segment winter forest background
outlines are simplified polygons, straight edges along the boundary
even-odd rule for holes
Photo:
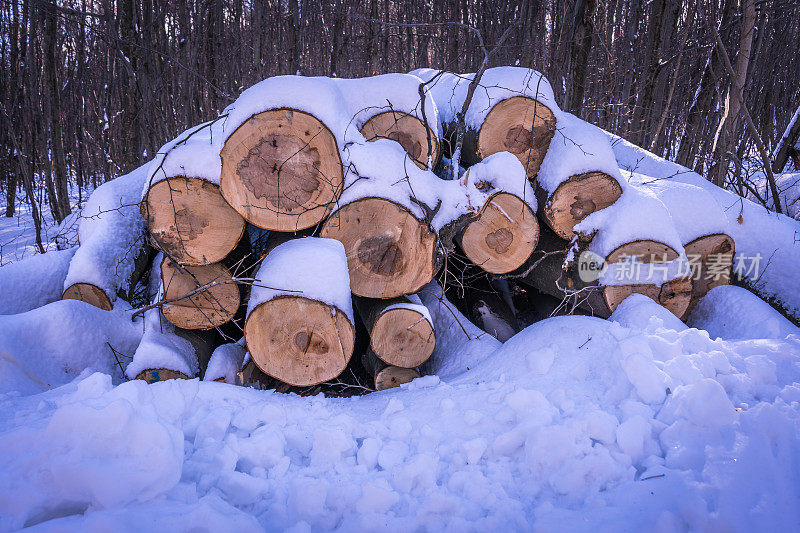
[[[748,128],[736,95],[740,90],[764,147],[771,154],[800,100],[800,54],[800,3],[793,0],[711,0],[707,1],[627,0],[525,0],[521,2],[341,0],[327,2],[199,0],[0,0],[0,184],[6,197],[5,216],[13,216],[18,206],[35,198],[34,218],[45,208],[58,223],[98,184],[143,164],[166,141],[193,124],[212,119],[245,88],[266,77],[287,73],[355,77],[429,67],[461,72],[474,71],[483,59],[481,40],[490,48],[511,25],[512,34],[489,62],[493,65],[518,65],[540,70],[551,80],[561,107],[630,141],[677,162],[762,203],[771,204],[759,180],[764,166],[752,128]],[[736,75],[731,78],[715,36],[719,35]]]

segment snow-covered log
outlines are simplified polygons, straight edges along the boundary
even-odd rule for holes
[[[144,321],[144,332],[140,343],[130,363],[125,370],[126,376],[130,379],[139,379],[151,383],[172,379],[188,379],[195,376],[198,370],[198,358],[193,345],[189,340],[177,334],[176,328],[165,319],[156,307],[145,312]]]
[[[403,384],[408,383],[421,376],[415,368],[407,368],[390,365],[376,355],[372,349],[368,349],[362,356],[362,364],[369,375],[373,378],[375,391],[380,391],[398,387]]]
[[[498,152],[469,168],[461,180],[464,184],[471,184],[487,196],[475,217],[469,220],[458,238],[459,244],[467,257],[476,265],[490,273],[503,274],[516,269],[526,261],[536,247],[539,234],[539,225],[536,215],[537,205],[533,189],[528,181],[524,168],[513,154],[506,152]]]
[[[146,268],[150,255],[145,236],[145,222],[138,209],[142,189],[148,174],[148,163],[133,171],[103,184],[91,194],[82,212],[79,233],[80,246],[73,256],[64,284],[62,299],[75,299],[84,301],[105,310],[112,309],[114,301],[119,297],[125,300],[130,300],[134,286]]]
[[[735,244],[733,238],[726,233],[728,224],[725,214],[712,195],[704,189],[688,184],[667,180],[657,180],[642,176],[631,176],[644,188],[655,194],[668,210],[684,248],[692,270],[692,298],[689,310],[707,293],[714,287],[729,283],[735,254]]]
[[[29,311],[60,299],[63,293],[64,281],[67,275],[70,263],[78,247],[74,247],[64,250],[51,251],[44,254],[38,254],[0,267],[0,315],[10,315]]]
[[[154,268],[161,273],[163,298],[167,302],[162,307],[162,311],[167,320],[179,328],[204,330],[220,326],[232,320],[241,305],[241,296],[239,286],[233,280],[230,270],[222,263],[212,263],[207,265],[189,266],[181,266],[166,258],[161,259],[157,258],[154,262]]]
[[[203,377],[203,381],[216,381],[231,384],[241,384],[238,375],[241,372],[246,353],[244,337],[240,341],[233,343],[226,343],[219,346],[212,353]]]
[[[370,346],[375,355],[389,365],[407,368],[415,368],[424,363],[430,356],[435,348],[436,338],[430,313],[415,294],[392,299],[382,300],[359,298],[355,300],[356,308],[370,335]]]
[[[556,114],[558,110],[550,84],[541,74],[533,70],[516,67],[498,67],[485,70],[464,117],[466,127],[460,159],[467,165],[471,165],[495,153],[505,151],[513,153],[525,167],[528,177],[533,178],[537,173],[556,129]],[[456,142],[454,138],[458,116],[467,97],[468,87],[475,74],[451,74],[429,69],[419,69],[411,72],[427,82],[437,106],[444,134],[446,155],[452,155]]]
[[[297,386],[310,386],[335,378],[343,371],[352,355],[354,344],[354,324],[346,257],[342,244],[334,240],[309,237],[292,240],[276,247],[265,258],[256,276],[257,281],[252,288],[245,327],[245,339],[248,350],[259,368],[269,375],[286,383]]]
[[[245,219],[262,228],[280,231],[294,231],[316,225],[331,211],[343,189],[342,149],[350,142],[365,142],[360,130],[367,124],[365,132],[372,138],[384,137],[402,139],[415,162],[422,158],[428,159],[428,133],[421,121],[427,122],[437,138],[439,134],[435,103],[428,97],[424,115],[419,94],[419,80],[411,75],[393,74],[353,80],[283,76],[267,79],[248,89],[224,111],[217,138],[221,140],[221,186],[223,196]],[[408,119],[392,124],[375,115],[392,111],[409,115]],[[424,149],[416,149],[424,134]],[[430,159],[436,156],[432,145]]]
[[[148,178],[142,194],[140,210],[157,245],[174,260],[182,264],[193,265],[207,264],[220,261],[232,251],[244,233],[245,221],[222,197],[219,186],[220,176],[220,160],[211,138],[211,123],[206,123],[188,130],[161,148],[150,165]]]
[[[610,143],[600,129],[568,113],[559,112],[558,127],[536,177],[536,192],[542,216],[546,222],[560,237],[568,240],[572,238],[574,226],[591,214],[615,203],[627,184],[621,175]]]

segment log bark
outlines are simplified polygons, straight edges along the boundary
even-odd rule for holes
[[[277,231],[294,231],[311,227],[324,219],[332,209],[343,188],[343,172],[338,146],[332,133],[324,124],[310,114],[286,108],[267,111],[254,115],[235,130],[226,141],[221,152],[222,167],[221,176],[221,192],[226,201],[248,221],[262,228]]]
[[[370,347],[377,357],[389,365],[406,368],[415,368],[424,363],[433,352],[436,342],[436,336],[431,323],[419,309],[414,309],[414,303],[409,297],[400,297],[395,299],[381,300],[358,298],[354,301],[370,337]]]
[[[373,377],[375,390],[380,391],[398,387],[403,384],[408,383],[421,376],[417,369],[409,368],[405,368],[389,365],[382,360],[370,349],[362,355],[362,363],[368,374]]]
[[[435,167],[441,156],[441,152],[438,139],[434,132],[419,119],[411,114],[397,111],[387,111],[375,115],[367,120],[361,128],[361,133],[369,142],[381,138],[386,138],[397,141],[405,150],[414,163],[421,169],[427,169],[429,159],[431,163],[430,169]]]
[[[535,187],[538,204],[541,210],[541,216],[550,228],[563,239],[572,239],[574,226],[595,211],[606,208],[616,202],[622,194],[621,186],[614,178],[603,172],[595,171],[573,176],[560,184],[550,195],[540,186]]]
[[[217,185],[198,178],[179,176],[160,181],[151,186],[140,204],[140,210],[157,245],[179,263],[187,265],[203,265],[221,261],[232,251],[242,237],[246,222],[223,198]]]
[[[362,198],[339,208],[324,222],[320,236],[339,240],[345,247],[350,275],[351,290],[355,295],[372,298],[392,298],[417,292],[433,278],[437,269],[436,252],[437,236],[429,230],[425,223],[417,219],[407,208],[388,200],[377,198]]]
[[[241,303],[240,289],[236,283],[231,282],[233,276],[223,263],[213,263],[208,265],[190,266],[182,267],[165,258],[159,267],[162,279],[163,296],[165,300],[179,299],[177,301],[163,305],[162,310],[164,317],[177,327],[185,329],[199,329],[203,330],[221,326],[233,319]],[[189,293],[209,284],[209,287],[201,292],[185,297]]]
[[[471,262],[488,272],[496,274],[503,274],[514,270],[523,264],[529,258],[536,246],[539,236],[539,225],[535,214],[523,200],[512,194],[505,192],[500,192],[491,196],[486,200],[477,217],[469,221],[459,237],[459,243],[462,249]]]

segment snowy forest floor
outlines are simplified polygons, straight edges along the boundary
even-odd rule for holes
[[[767,307],[745,306],[723,321],[713,316],[689,328],[644,297],[631,297],[607,320],[576,316],[551,318],[530,326],[503,344],[463,338],[454,325],[450,344],[458,346],[437,376],[426,376],[400,388],[353,398],[302,397],[195,380],[147,384],[89,371],[49,391],[27,395],[12,388],[0,393],[0,532],[30,526],[33,531],[319,530],[360,531],[531,531],[711,530],[756,531],[800,529],[800,331]],[[17,218],[0,218],[1,265],[35,253],[31,218],[21,205]],[[0,373],[20,363],[0,344]],[[47,212],[43,239],[51,240],[57,229]],[[68,338],[70,324],[52,323],[50,329]],[[782,218],[789,234],[800,225]],[[797,279],[797,269],[781,276]]]

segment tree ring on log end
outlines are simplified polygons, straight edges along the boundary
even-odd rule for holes
[[[384,311],[379,315],[374,324],[370,333],[370,346],[377,356],[386,363],[393,366],[408,368],[414,368],[424,363],[431,355],[435,347],[436,340],[435,333],[429,321],[420,312],[407,308],[398,307]]]
[[[161,271],[164,299],[168,300],[181,298],[177,301],[162,306],[162,312],[165,318],[176,326],[185,329],[199,329],[204,330],[223,325],[232,319],[240,306],[241,298],[238,285],[231,282],[232,276],[226,267],[220,263],[214,263],[207,265],[181,267],[183,271],[168,259],[164,258],[161,265]],[[201,286],[220,282],[201,292],[185,298],[182,297]]]
[[[562,239],[571,240],[574,234],[573,229],[575,225],[592,213],[612,205],[622,195],[622,189],[617,180],[605,173],[598,171],[594,171],[586,173],[575,175],[560,184],[547,200],[543,212],[545,221]]]
[[[642,284],[608,285],[603,288],[603,296],[610,312],[613,313],[622,301],[632,294],[636,293],[645,295],[664,307],[679,318],[683,317],[687,310],[691,299],[692,283],[690,278],[680,278],[666,282],[660,286],[653,284]]]
[[[436,135],[430,128],[426,128],[422,120],[410,114],[397,111],[386,111],[375,115],[368,119],[361,128],[362,135],[370,142],[380,138],[392,139],[401,145],[415,164],[422,169],[427,169],[428,158],[430,154],[433,167],[437,164],[441,154],[439,143]],[[428,151],[428,136],[430,136],[431,151]]]
[[[351,291],[358,296],[374,298],[389,298],[415,293],[431,280],[435,273],[435,253],[437,237],[406,208],[392,201],[371,197],[357,200],[338,209],[325,222],[321,231],[321,237],[339,240],[345,248],[350,276]]]
[[[140,206],[140,211],[147,222],[149,230],[160,249],[182,264],[199,265],[221,261],[232,251],[244,233],[245,221],[223,198],[217,185],[201,179],[177,176],[158,182],[151,186]]]
[[[692,262],[693,266],[698,266],[699,272],[693,272],[692,301],[687,312],[695,305],[697,301],[710,291],[714,287],[730,283],[730,279],[735,253],[735,242],[729,235],[720,233],[700,237],[684,245],[685,253],[690,259],[699,257],[699,263]]]
[[[514,154],[526,169],[527,176],[532,180],[536,176],[554,135],[556,127],[556,117],[549,108],[535,99],[523,96],[515,96],[501,101],[494,105],[487,115],[478,132],[478,156],[483,159],[497,152],[508,151]]]
[[[325,303],[299,296],[284,295],[259,304],[248,316],[245,326],[245,338],[248,350],[257,366],[265,373],[279,380],[294,386],[312,386],[337,377],[346,367],[352,355],[354,344],[354,327],[343,312]]]
[[[100,309],[108,311],[112,310],[113,306],[110,300],[104,290],[92,284],[86,283],[75,283],[66,289],[63,294],[61,299],[64,300],[70,299],[79,300],[94,306]]]
[[[412,380],[420,377],[419,372],[415,369],[392,366],[387,366],[378,373],[375,377],[375,387],[376,391],[380,391],[398,387],[403,384],[411,382]]]
[[[343,182],[342,164],[335,137],[323,123],[308,113],[282,108],[255,114],[236,129],[226,141],[220,155],[222,161],[221,184],[222,195],[229,204],[248,221],[262,228],[275,231],[294,231],[310,227],[324,219],[333,207],[342,190]]]
[[[678,258],[678,253],[671,247],[663,243],[653,240],[646,239],[628,242],[622,245],[613,250],[606,258],[606,263],[618,263],[623,261],[630,257],[636,257],[638,262],[645,263],[662,263],[672,261]]]
[[[470,261],[489,273],[500,274],[510,272],[523,265],[533,252],[538,242],[539,234],[539,225],[535,214],[528,205],[515,195],[503,191],[488,197],[478,216],[467,225],[461,236],[461,246]]]

